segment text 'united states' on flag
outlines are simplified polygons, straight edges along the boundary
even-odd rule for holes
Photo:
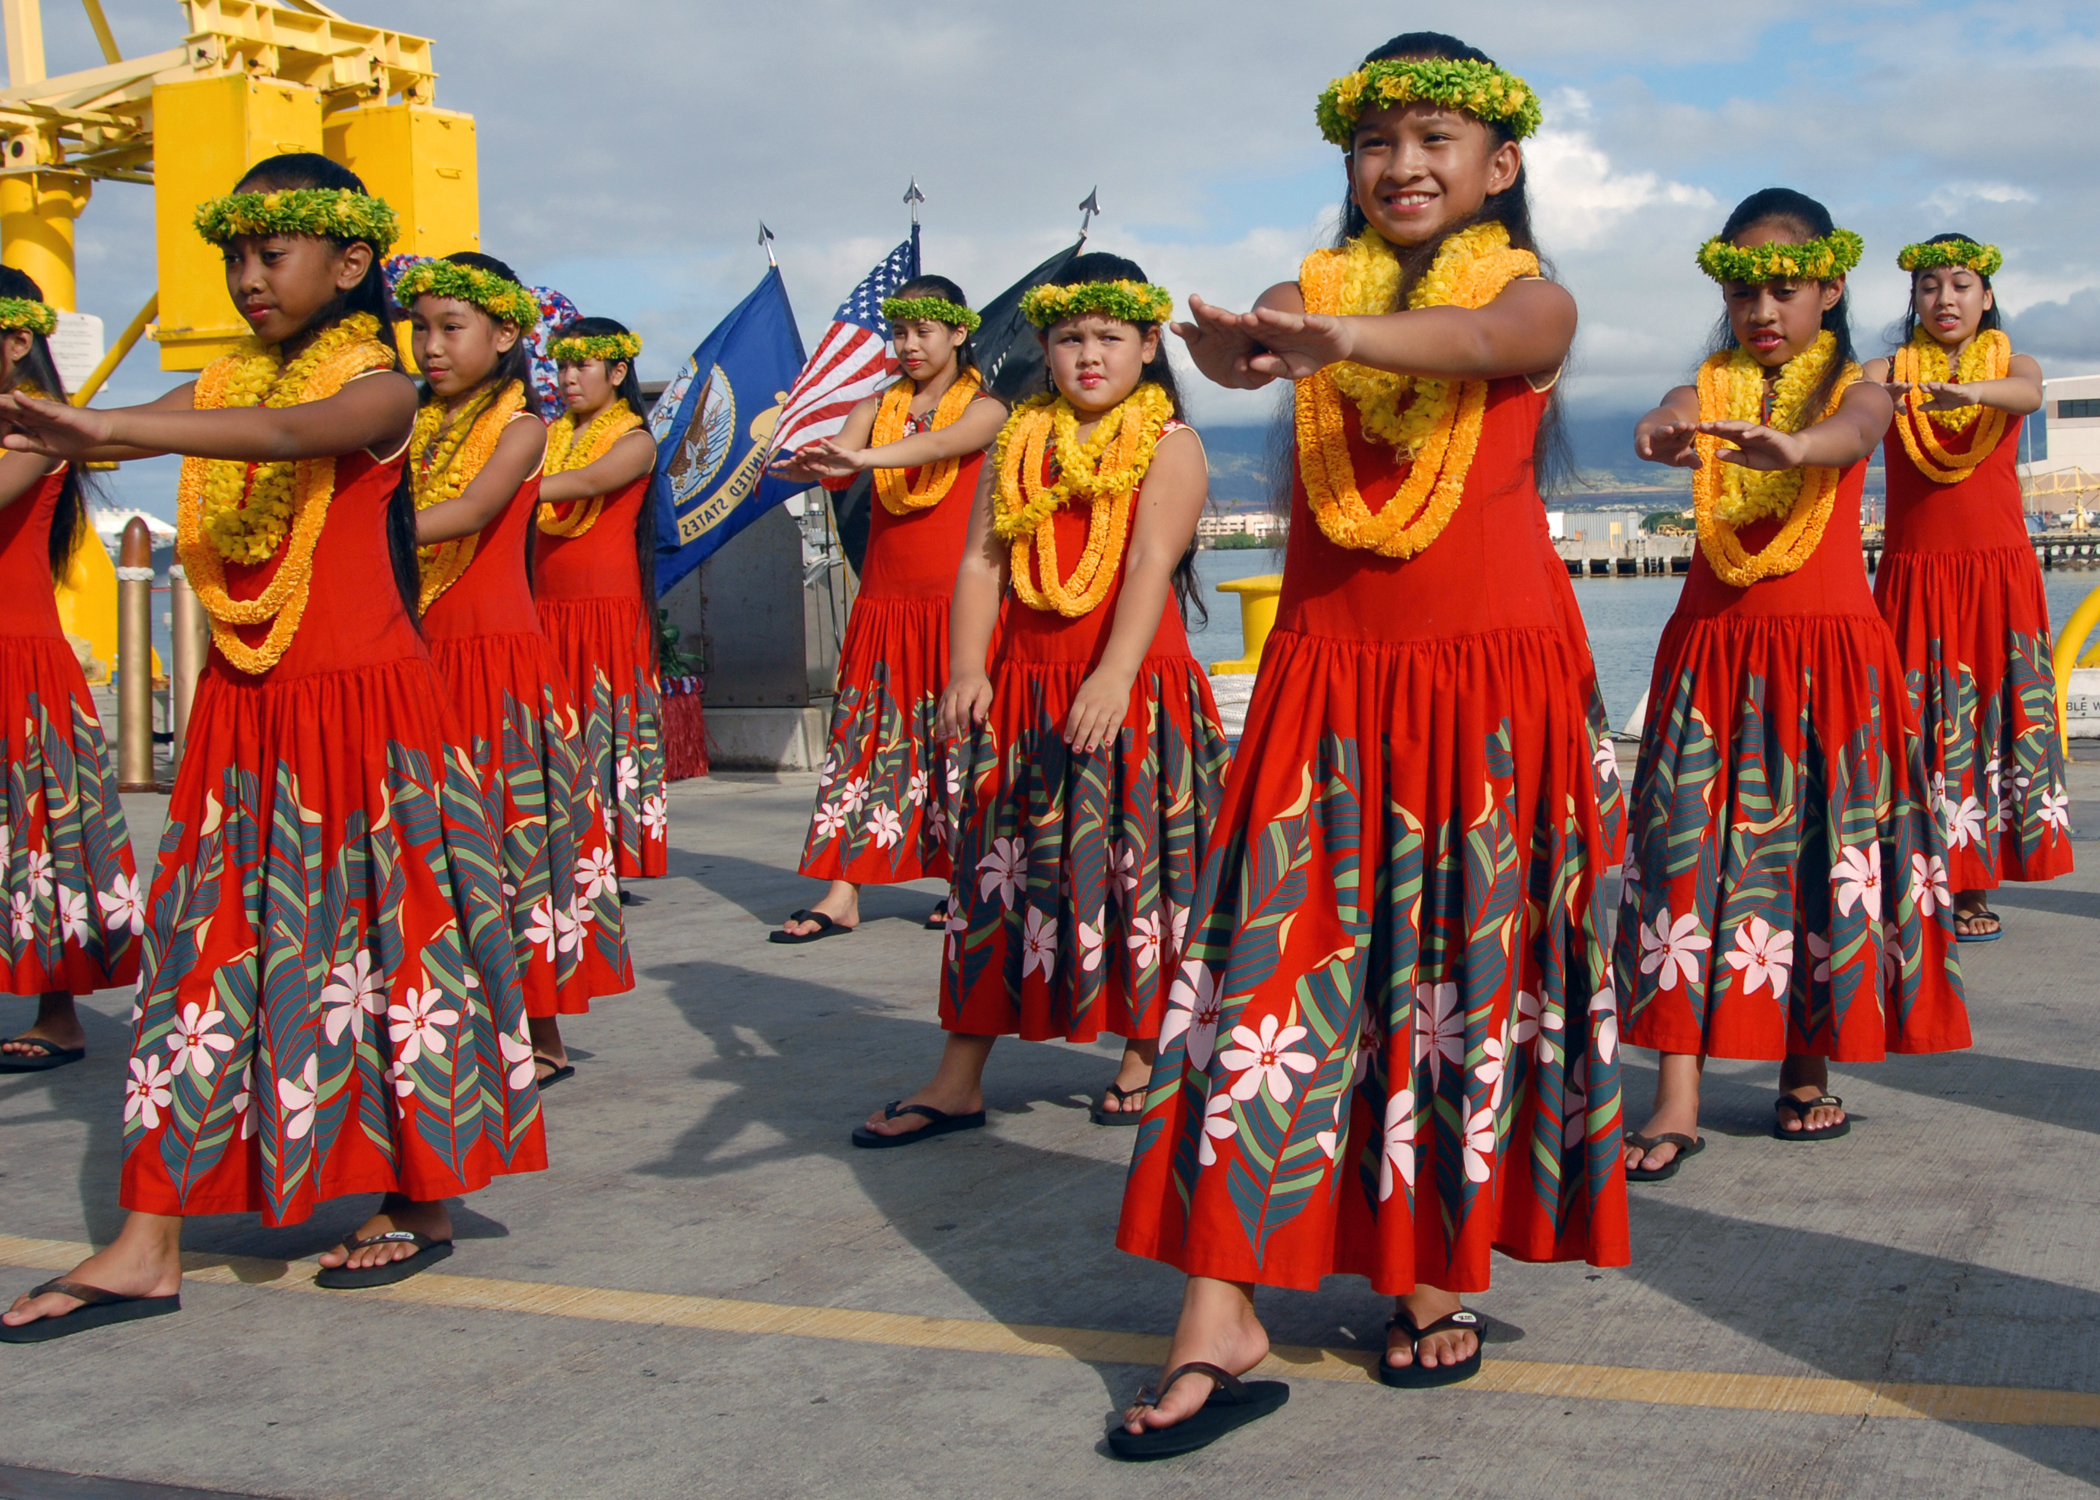
[[[856,403],[876,393],[898,370],[881,304],[918,273],[917,226],[912,235],[878,263],[838,308],[833,321],[790,390],[772,442],[772,454],[793,453],[810,444],[837,435]]]

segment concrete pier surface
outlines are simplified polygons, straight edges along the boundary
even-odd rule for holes
[[[868,891],[861,931],[800,948],[768,945],[768,927],[816,892],[793,874],[815,778],[721,777],[672,789],[672,869],[629,914],[639,988],[563,1025],[580,1071],[545,1096],[552,1169],[502,1181],[455,1211],[459,1250],[440,1270],[376,1293],[314,1290],[311,1259],[365,1217],[372,1199],[336,1201],[302,1226],[264,1231],[252,1217],[193,1220],[182,1313],[36,1346],[0,1346],[0,1497],[915,1497],[1094,1496],[2007,1497],[2088,1495],[2100,1480],[2100,767],[2089,745],[2072,779],[2080,874],[1998,893],[2006,938],[1962,949],[1976,1036],[1972,1052],[1833,1070],[1856,1123],[1848,1139],[1808,1146],[1769,1139],[1776,1066],[1718,1063],[1708,1072],[1708,1149],[1669,1184],[1633,1188],[1634,1264],[1624,1269],[1496,1263],[1495,1290],[1468,1300],[1492,1320],[1483,1376],[1445,1392],[1392,1392],[1366,1374],[1391,1305],[1348,1277],[1313,1293],[1260,1293],[1289,1406],[1193,1457],[1137,1468],[1105,1456],[1104,1425],[1160,1358],[1179,1303],[1179,1277],[1112,1248],[1130,1133],[1091,1126],[1084,1104],[1110,1075],[1115,1048],[1000,1042],[988,1073],[989,1129],[894,1151],[855,1151],[847,1134],[874,1106],[921,1083],[941,1045],[932,1003],[941,937],[920,927],[935,886]],[[113,1234],[128,992],[93,997],[88,1062],[46,1076],[0,1077],[0,1285],[11,1298]],[[127,798],[143,871],[159,835],[157,798]],[[1627,1078],[1632,1124],[1645,1118],[1653,1058],[1634,1053]],[[32,1002],[0,1000],[0,1026],[18,1030]]]

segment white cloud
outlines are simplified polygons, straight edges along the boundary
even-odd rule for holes
[[[1651,171],[1615,172],[1610,157],[1584,132],[1543,128],[1527,146],[1526,159],[1536,219],[1542,240],[1555,248],[1574,250],[1590,248],[1619,229],[1629,216],[1654,205],[1706,209],[1715,207],[1714,194],[1703,188],[1666,180]]]
[[[2006,182],[1960,182],[1946,184],[1936,189],[1923,200],[1925,206],[1945,214],[1952,214],[1977,204],[2030,204],[2038,201],[2036,194],[2026,188]]]

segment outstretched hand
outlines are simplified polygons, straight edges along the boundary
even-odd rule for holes
[[[1661,424],[1636,434],[1635,445],[1637,456],[1643,460],[1696,470],[1702,466],[1695,444],[1699,424],[1676,422]]]
[[[1716,437],[1736,446],[1720,448],[1716,456],[1720,461],[1762,471],[1779,471],[1801,467],[1807,457],[1807,445],[1800,434],[1783,432],[1757,423],[1738,420],[1699,422],[1694,430],[1701,434]]]
[[[1189,301],[1191,321],[1170,323],[1171,329],[1184,341],[1193,363],[1205,377],[1228,388],[1257,389],[1269,384],[1276,376],[1253,371],[1250,361],[1265,350],[1242,326],[1247,316],[1205,302],[1201,297],[1191,294]]]
[[[107,414],[61,401],[42,400],[13,393],[0,395],[0,445],[11,450],[70,460],[108,443],[110,424]]]
[[[792,454],[775,459],[771,467],[771,473],[793,481],[811,483],[827,478],[841,479],[854,477],[866,466],[861,460],[861,450],[844,450],[831,439],[821,439]]]
[[[1907,388],[1918,392],[1922,399],[1918,403],[1918,410],[1947,412],[1972,407],[1978,404],[1975,394],[1965,385],[1949,382],[1921,382]],[[1906,388],[1899,384],[1891,387],[1891,396],[1901,409]]]

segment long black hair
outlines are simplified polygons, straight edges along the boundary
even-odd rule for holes
[[[1733,243],[1754,226],[1776,223],[1799,233],[1804,240],[1824,238],[1834,232],[1834,221],[1824,204],[1799,192],[1779,186],[1759,190],[1740,202],[1722,227],[1721,239]],[[1801,411],[1808,424],[1813,425],[1835,392],[1847,366],[1857,361],[1850,328],[1848,286],[1831,308],[1822,312],[1821,327],[1835,337],[1835,357]],[[1740,347],[1725,307],[1709,345],[1708,354],[1731,351]]]
[[[1904,313],[1887,335],[1893,347],[1900,348],[1910,342],[1917,326],[1916,303],[1916,285],[1918,277],[1925,272],[1911,273],[1911,297],[1906,302]],[[1994,295],[1992,304],[1984,310],[1978,326],[1978,332],[1997,330],[2003,325]],[[1943,232],[1928,239],[1925,244],[1982,243],[1971,236],[1957,232]],[[1977,275],[1985,292],[1992,292],[1992,277],[1982,272],[1971,272]]]
[[[635,522],[635,548],[647,618],[651,663],[656,659],[659,632],[657,614],[658,598],[655,581],[656,540],[654,507],[646,492]],[[584,338],[631,334],[629,327],[613,319],[600,317],[582,317],[564,326],[555,338]],[[614,385],[614,400],[624,402],[635,415],[646,420],[648,413],[636,370],[636,361],[628,358],[622,379]],[[640,429],[647,436],[647,427]]]
[[[1135,261],[1105,252],[1090,252],[1073,257],[1047,284],[1065,287],[1124,280],[1147,284],[1149,277]],[[1160,339],[1153,355],[1142,367],[1140,380],[1158,384],[1167,396],[1174,418],[1185,420],[1185,408],[1169,358],[1166,337],[1158,322],[1134,323],[1142,335],[1160,331]],[[1194,566],[1195,549],[1193,537],[1174,571],[1171,584],[1185,623],[1193,608],[1198,625],[1208,622],[1208,610],[1199,592]],[[1049,361],[1045,360],[1045,384],[1054,395],[1056,388]]]
[[[1511,185],[1487,196],[1478,209],[1447,224],[1429,240],[1418,246],[1393,245],[1402,271],[1394,305],[1401,309],[1450,236],[1482,223],[1499,222],[1507,232],[1511,248],[1536,255],[1543,275],[1551,278],[1555,271],[1536,240],[1528,191],[1528,168],[1521,164]],[[1560,383],[1555,381],[1534,438],[1533,480],[1542,495],[1562,490],[1576,473],[1562,419]],[[1365,55],[1361,67],[1384,59],[1467,60],[1498,67],[1486,53],[1446,33],[1423,31],[1397,35]],[[1356,200],[1350,160],[1353,150],[1345,156],[1345,185],[1335,248],[1344,248],[1370,226]],[[1507,121],[1483,120],[1495,149],[1518,140]],[[1282,495],[1284,513],[1288,515],[1290,497],[1287,487]],[[1289,470],[1285,468],[1281,481],[1287,486]]]
[[[83,464],[70,462],[65,466],[48,540],[48,557],[54,581],[61,580],[85,526]],[[65,401],[68,393],[50,352],[46,336],[25,329],[31,341],[26,354],[14,364],[9,390],[30,384],[40,388],[52,400]],[[0,266],[0,296],[43,302],[42,290],[31,277],[12,267]]]
[[[368,194],[362,179],[349,169],[317,153],[295,152],[269,157],[250,168],[237,184],[236,192],[260,192],[317,188]],[[362,280],[318,311],[302,333],[362,312],[377,320],[379,341],[396,354],[394,369],[400,369],[393,304],[384,280],[383,247],[366,240],[373,252],[371,265]],[[391,566],[398,593],[411,621],[419,620],[420,579],[415,537],[415,511],[409,473],[404,465],[387,513],[387,533]],[[327,236],[339,250],[354,242],[348,237]]]
[[[960,286],[948,278],[939,275],[923,274],[900,286],[892,295],[896,299],[935,297],[963,308],[970,307]],[[967,334],[956,352],[958,373],[980,368],[974,349],[974,335]]]

